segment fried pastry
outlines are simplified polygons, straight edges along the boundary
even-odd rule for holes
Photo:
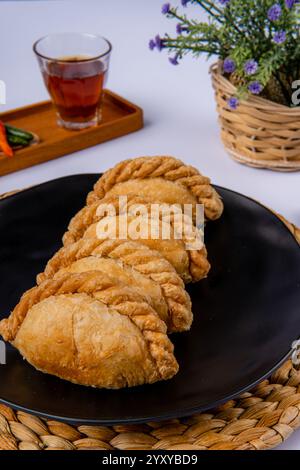
[[[185,331],[190,328],[192,321],[191,301],[182,281],[171,264],[157,251],[150,249],[146,246],[136,241],[118,240],[103,240],[96,238],[83,238],[72,244],[61,248],[48,262],[44,272],[37,276],[38,285],[45,280],[53,278],[59,272],[67,271],[80,272],[92,269],[112,274],[126,284],[134,287],[148,296],[149,302],[166,324],[169,332]]]
[[[64,272],[50,280],[45,281],[25,293],[9,318],[0,322],[0,333],[4,339],[10,341],[35,368],[78,384],[107,388],[118,388],[143,384],[171,378],[178,371],[178,365],[173,354],[173,346],[166,334],[166,326],[147,301],[146,297],[141,295],[134,289],[124,285],[114,278],[97,271],[88,271],[80,274]]]
[[[198,281],[206,277],[210,269],[210,264],[207,258],[207,251],[202,239],[202,233],[193,225],[193,221],[187,216],[183,214],[181,219],[182,235],[178,240],[174,238],[176,230],[174,228],[174,215],[168,220],[164,218],[164,213],[160,212],[160,226],[156,238],[151,237],[151,204],[148,198],[134,195],[129,193],[125,209],[120,205],[119,196],[108,196],[103,199],[83,208],[73,217],[63,238],[64,245],[68,246],[83,237],[88,238],[99,238],[98,230],[100,226],[98,224],[101,220],[101,226],[109,225],[116,233],[106,232],[106,238],[119,237],[119,228],[123,233],[131,220],[132,221],[137,208],[141,205],[148,211],[149,217],[145,222],[148,226],[148,239],[139,237],[138,240],[149,247],[160,252],[175,268],[178,273],[185,283]],[[108,206],[114,207],[117,218],[116,227],[108,222],[112,220],[102,209],[99,213],[99,208],[109,207]],[[163,228],[165,233],[170,234],[170,239],[162,239]],[[195,249],[195,240],[200,246]],[[130,234],[128,234],[127,239],[131,239]],[[157,224],[157,220],[155,220],[153,226]],[[123,214],[126,210],[126,216]]]
[[[44,271],[37,276],[37,285],[25,293],[9,317],[0,322],[0,334],[18,349],[25,359],[37,369],[78,384],[103,388],[118,388],[145,384],[172,378],[179,371],[173,346],[166,333],[185,331],[190,328],[192,321],[191,301],[184,287],[184,282],[196,281],[206,277],[210,268],[205,247],[195,217],[197,204],[203,204],[206,219],[216,220],[222,214],[223,206],[221,199],[206,177],[202,176],[197,170],[171,157],[142,157],[122,162],[103,174],[88,197],[86,206],[73,217],[63,238],[63,246],[49,261]],[[155,221],[151,210],[154,203],[163,204],[162,212]],[[189,216],[182,210],[187,203],[193,208]],[[169,206],[164,214],[164,205],[174,205],[174,213],[168,214]],[[143,205],[147,212],[140,215],[138,205]],[[120,196],[126,196],[126,204],[120,206]],[[140,228],[133,232],[127,230],[132,225]],[[106,203],[108,210],[98,212]],[[177,227],[183,229],[179,238]],[[153,225],[156,229],[153,237]]]
[[[177,203],[184,204],[188,203],[193,204],[199,203],[204,205],[205,215],[207,219],[214,220],[220,217],[223,211],[223,204],[221,199],[215,189],[211,186],[209,178],[200,174],[198,170],[185,164],[179,160],[168,156],[159,156],[155,157],[143,157],[122,161],[113,168],[105,172],[95,185],[93,190],[88,196],[87,201],[88,205],[108,195],[124,195],[129,193],[133,193],[145,196],[150,199],[153,203],[164,202],[171,204]]]
[[[144,236],[143,232],[134,232],[134,240],[137,240],[151,249],[158,251],[164,258],[170,262],[185,283],[193,281],[197,281],[206,277],[210,267],[207,257],[207,252],[204,245],[198,250],[193,249],[189,250],[187,247],[184,239],[176,239],[172,232],[172,228],[169,230],[167,222],[159,221],[159,233],[165,232],[170,233],[170,238],[165,239],[160,236],[157,238],[148,237]],[[107,225],[107,229],[105,235],[108,239],[115,235],[116,228],[116,238],[120,237],[120,232],[125,231],[126,227],[132,223],[142,224],[144,227],[148,225],[148,229],[144,232],[150,234],[151,228],[156,224],[156,220],[152,223],[151,219],[146,218],[144,224],[141,219],[132,215],[121,214],[113,218],[117,220],[114,224],[111,217],[106,217],[101,220],[101,227]],[[87,228],[82,238],[99,238],[101,235],[98,223],[94,223]],[[130,232],[127,235],[127,239],[132,240]],[[110,231],[111,227],[112,233]]]
[[[149,197],[138,195],[134,193],[128,193],[120,199],[120,195],[109,195],[100,200],[97,200],[93,203],[84,207],[71,219],[66,232],[63,236],[63,243],[65,246],[75,242],[82,237],[87,228],[94,223],[99,221],[106,216],[117,215],[127,213],[127,214],[136,215],[141,211],[146,211],[148,216],[152,218],[152,206],[153,202]],[[160,203],[162,204],[156,216],[162,220],[166,220],[167,215],[170,214],[170,220],[171,224],[178,210],[182,215],[183,220],[188,224],[195,225],[189,216],[184,214],[184,204],[176,203],[171,208],[168,204],[165,208],[164,203]]]

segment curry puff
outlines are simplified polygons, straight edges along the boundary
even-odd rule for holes
[[[223,203],[210,181],[195,169],[172,157],[141,157],[122,162],[103,174],[87,197],[87,205],[73,217],[63,238],[63,246],[49,261],[37,278],[36,286],[24,293],[9,317],[0,322],[0,334],[16,348],[28,362],[38,370],[81,385],[113,389],[153,383],[157,381],[170,379],[179,371],[170,334],[187,331],[191,328],[193,319],[191,300],[185,289],[185,283],[200,281],[208,275],[210,267],[202,229],[197,223],[197,205],[202,204],[206,221],[218,219],[223,212]],[[163,209],[156,220],[151,211],[154,204],[162,204]],[[138,234],[124,233],[130,225],[139,227]],[[170,205],[177,210],[165,218]],[[188,215],[183,211],[187,204],[192,208]],[[120,203],[120,198],[126,198],[126,204]],[[154,238],[152,230],[156,226]],[[182,232],[179,238],[178,227]]]

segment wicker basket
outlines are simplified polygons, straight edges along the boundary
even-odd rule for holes
[[[234,160],[253,167],[270,169],[280,171],[295,171],[300,170],[300,108],[292,108],[258,97],[252,96],[246,101],[241,102],[237,110],[233,111],[228,109],[227,99],[236,92],[236,88],[221,73],[219,64],[214,64],[210,70],[214,87],[221,130],[221,137],[227,151]]]

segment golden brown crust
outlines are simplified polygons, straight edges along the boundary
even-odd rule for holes
[[[105,172],[95,185],[93,190],[88,196],[87,201],[88,205],[92,204],[98,199],[102,199],[111,189],[116,184],[130,180],[139,179],[157,178],[161,177],[167,180],[185,187],[197,198],[198,203],[204,204],[206,218],[213,220],[219,218],[223,210],[223,204],[220,197],[210,184],[210,180],[200,174],[198,170],[185,164],[179,160],[168,156],[157,156],[155,157],[141,157],[122,161],[113,168]]]
[[[60,272],[79,273],[90,271],[99,271],[103,273],[107,273],[117,279],[123,284],[136,290],[138,293],[147,298],[148,303],[149,303],[159,316],[166,324],[169,328],[170,322],[170,317],[167,304],[161,288],[159,284],[148,277],[140,273],[133,268],[121,262],[120,260],[109,257],[104,257],[91,255],[74,261],[69,266],[61,267]]]
[[[223,210],[221,198],[210,184],[210,180],[191,167],[172,157],[142,157],[122,162],[102,176],[88,197],[88,206],[82,209],[71,221],[63,240],[64,246],[48,263],[44,272],[37,277],[38,285],[25,293],[9,317],[0,322],[0,334],[18,348],[25,358],[38,369],[76,383],[98,387],[117,388],[154,382],[158,380],[171,378],[178,370],[172,344],[167,336],[166,332],[189,330],[192,320],[190,299],[184,288],[182,279],[188,282],[198,280],[206,276],[210,267],[205,246],[201,241],[201,232],[194,226],[197,202],[204,205],[206,218],[213,220],[219,218]],[[113,234],[109,224],[110,237],[104,237],[97,230],[110,221],[119,222],[128,228],[127,219],[135,227],[139,224],[152,232],[153,220],[156,225],[156,236],[141,237],[138,231],[124,239],[116,239],[120,225],[116,226],[117,233]],[[157,221],[153,218],[151,212],[153,203],[178,206],[182,209],[188,203],[192,209],[191,216],[172,214],[170,220],[160,213]],[[107,203],[113,209],[113,213],[99,214],[99,206]],[[144,219],[134,207],[142,203],[148,211]],[[120,196],[127,196],[126,207],[119,207]],[[170,234],[166,239],[164,228]]]
[[[91,256],[109,257],[115,260],[120,260],[126,265],[130,266],[140,273],[148,277],[160,285],[165,299],[167,303],[170,317],[167,323],[170,332],[179,331],[184,331],[190,328],[192,320],[191,303],[182,281],[171,264],[158,252],[150,249],[141,243],[124,240],[103,240],[95,238],[83,238],[69,246],[63,247],[58,251],[48,263],[44,272],[38,275],[37,282],[40,283],[47,279],[51,279],[58,270],[69,266],[76,261]]]
[[[151,225],[159,227],[159,232],[157,237],[144,237],[142,232],[136,232],[132,238],[129,231],[126,240],[135,240],[151,249],[158,251],[164,258],[170,262],[185,283],[194,282],[198,281],[207,276],[210,269],[210,265],[207,256],[207,251],[203,244],[201,249],[188,249],[188,241],[183,237],[175,238],[172,223],[161,221],[157,222],[147,218],[144,223],[137,217],[130,215],[126,216],[123,214],[117,216],[115,221],[111,218],[102,218],[100,227],[97,222],[89,226],[83,236],[83,238],[93,239],[102,237],[102,226],[108,226],[104,238],[120,238],[120,230],[125,229],[133,224],[139,225],[140,221],[144,228],[148,226],[148,233],[151,234]],[[165,238],[160,235],[164,230],[170,233],[170,238]]]
[[[86,294],[70,294],[64,295],[50,296],[32,307],[28,312],[17,334],[13,344],[30,363],[39,370],[84,385],[109,388],[117,388],[155,382],[161,378],[154,360],[142,333],[127,316],[121,315],[114,309],[93,298]]]
[[[160,247],[163,253],[168,244],[175,255],[175,249],[182,249],[182,253],[176,261],[174,258],[168,258],[185,282],[195,282],[206,277],[210,269],[210,265],[207,258],[207,251],[204,243],[201,249],[187,249],[188,241],[186,237],[188,233],[192,239],[201,236],[189,217],[182,215],[183,235],[183,240],[163,240]],[[98,208],[107,205],[111,205],[115,210],[116,215],[122,215],[122,207],[119,206],[119,199],[118,195],[112,195],[85,207],[74,216],[69,225],[68,229],[63,238],[64,245],[67,246],[83,237],[88,237],[93,225],[107,217],[107,213],[98,212]],[[151,215],[151,206],[147,198],[136,196],[129,194],[128,201],[126,209],[128,214],[131,214],[131,208],[135,207],[139,204],[143,204],[148,212],[149,216]],[[155,249],[159,249],[159,242],[156,240],[153,241],[149,240],[150,245]],[[174,214],[171,214],[170,221],[171,233],[174,233]],[[161,221],[165,226],[164,214],[160,211],[159,216]],[[96,238],[96,230],[94,230],[93,237]],[[184,252],[187,254],[187,258]]]
[[[150,353],[156,363],[157,369],[162,378],[168,378],[173,375],[177,369],[177,364],[173,354],[173,346],[166,334],[166,325],[158,316],[143,297],[130,288],[119,284],[117,280],[97,271],[92,271],[79,274],[57,273],[55,279],[47,280],[26,292],[22,297],[19,303],[15,308],[9,318],[0,322],[0,333],[5,340],[12,341],[14,340],[28,312],[32,307],[48,297],[64,294],[85,293],[113,308],[121,315],[126,315],[139,329],[147,342]]]
[[[97,215],[97,211],[99,207],[100,201],[96,200],[95,203],[88,206],[84,206],[71,220],[68,226],[68,230],[66,232],[63,237],[63,243],[65,246],[75,242],[81,238],[88,227],[89,226],[102,218],[106,214]],[[122,213],[123,209],[119,204],[119,197],[115,195],[105,197],[101,201],[102,206],[111,204],[115,209],[116,214]],[[127,200],[129,205],[143,203],[141,204],[150,203],[145,198],[137,196],[133,194],[127,195]]]

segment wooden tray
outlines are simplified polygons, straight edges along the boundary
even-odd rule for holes
[[[99,126],[78,131],[74,131],[63,129],[57,126],[55,109],[50,101],[46,101],[13,110],[0,114],[0,120],[11,124],[15,126],[34,133],[39,137],[40,142],[25,148],[15,151],[14,158],[9,158],[0,153],[0,176],[7,174],[80,150],[135,131],[143,127],[143,114],[142,109],[108,90],[105,90],[103,101],[103,119]]]

